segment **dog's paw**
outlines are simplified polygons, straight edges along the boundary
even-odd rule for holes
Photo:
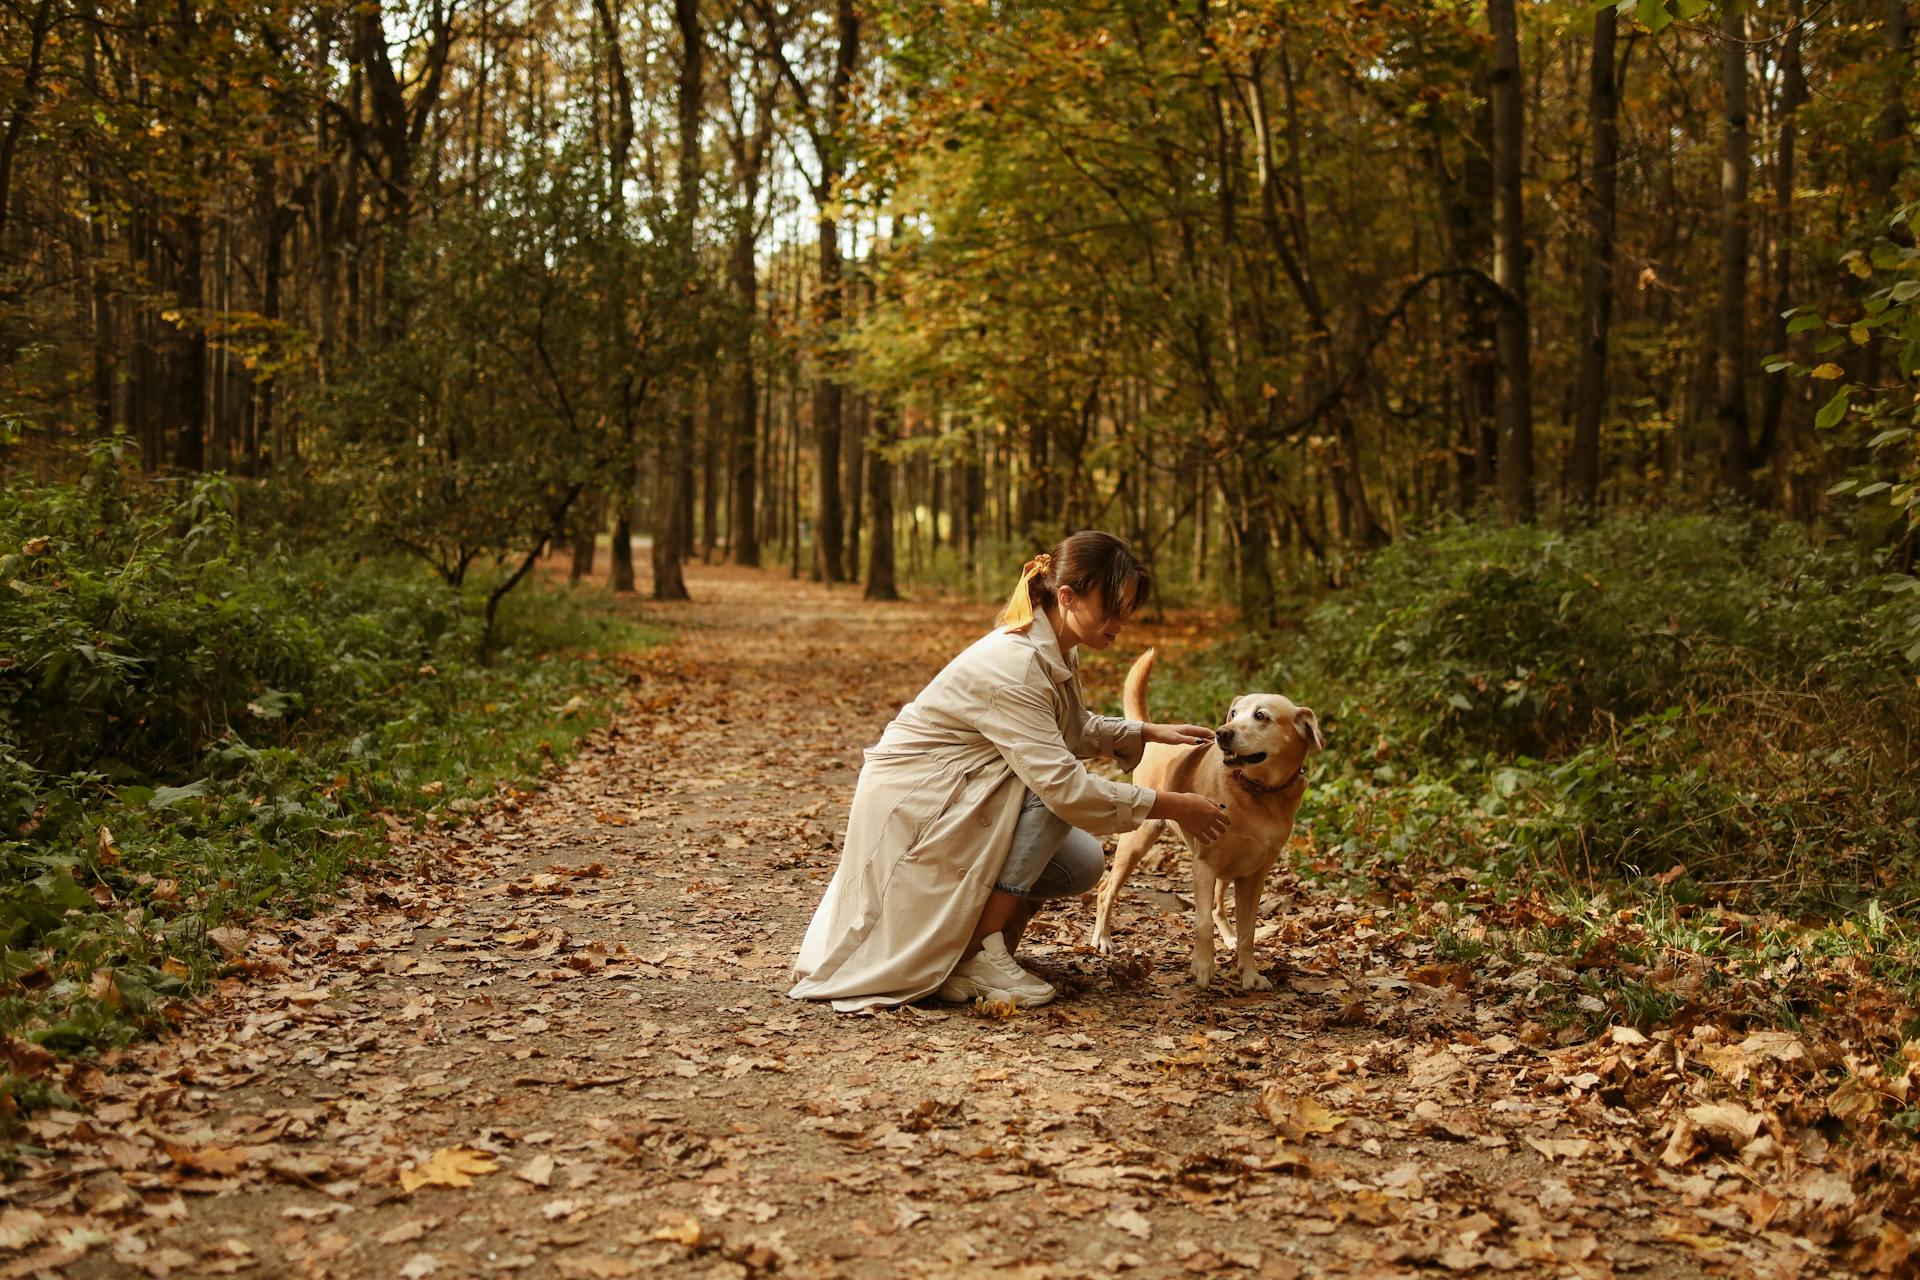
[[[1216,973],[1216,967],[1211,958],[1204,958],[1196,957],[1191,963],[1191,973],[1196,986],[1204,988],[1210,985]]]
[[[1273,983],[1257,970],[1246,970],[1241,973],[1241,984],[1244,990],[1255,991],[1270,991],[1274,989]]]
[[[1114,947],[1110,933],[1104,932],[1096,929],[1089,934],[1088,945],[1102,955],[1111,956],[1114,952]]]

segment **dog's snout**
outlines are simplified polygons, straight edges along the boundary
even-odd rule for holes
[[[1234,735],[1234,731],[1228,727],[1216,730],[1215,737],[1218,744],[1224,747],[1230,744]]]

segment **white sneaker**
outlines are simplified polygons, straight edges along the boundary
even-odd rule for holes
[[[966,1004],[981,998],[1030,1008],[1048,1003],[1058,994],[1052,985],[1021,968],[1007,951],[1003,937],[998,932],[987,935],[980,951],[960,964],[937,993],[939,999]]]

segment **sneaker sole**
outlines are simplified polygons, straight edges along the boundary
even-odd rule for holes
[[[1029,998],[1013,990],[980,987],[970,982],[962,983],[949,982],[936,991],[936,998],[949,1003],[970,1004],[983,1000],[999,1003],[1009,1003],[1021,1008],[1035,1008],[1051,1002],[1057,996],[1057,991],[1050,991],[1043,995]]]

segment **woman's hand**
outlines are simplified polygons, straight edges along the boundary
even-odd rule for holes
[[[1149,818],[1171,820],[1177,823],[1194,839],[1202,844],[1213,843],[1229,829],[1230,821],[1225,807],[1198,793],[1159,791],[1149,814]]]
[[[1143,740],[1147,743],[1156,743],[1168,745],[1211,745],[1215,740],[1215,731],[1205,726],[1190,724],[1176,724],[1142,723]]]

